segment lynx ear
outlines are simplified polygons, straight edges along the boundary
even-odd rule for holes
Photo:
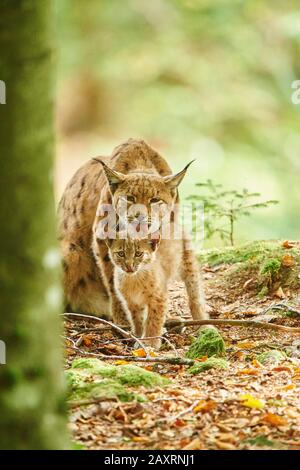
[[[164,178],[165,183],[172,189],[177,188],[183,179],[185,175],[188,168],[195,160],[193,160],[187,164],[183,170],[178,173],[174,175],[166,176]]]
[[[95,158],[92,159],[94,160],[102,165],[104,171],[110,187],[112,194],[114,193],[120,183],[124,181],[125,177],[123,174],[109,168],[102,160]]]

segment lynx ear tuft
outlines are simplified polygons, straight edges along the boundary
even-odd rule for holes
[[[117,187],[120,183],[124,181],[125,177],[125,175],[110,168],[101,160],[97,158],[93,158],[93,160],[101,164],[104,171],[109,184],[110,189],[112,194],[116,191]]]
[[[177,188],[183,179],[189,166],[196,160],[194,159],[186,165],[184,169],[178,173],[174,175],[166,176],[164,178],[165,183],[172,189],[173,189]]]

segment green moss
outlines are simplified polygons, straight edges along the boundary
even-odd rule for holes
[[[268,275],[272,276],[272,277],[277,275],[280,269],[281,265],[281,261],[275,258],[271,258],[271,259],[266,260],[263,265],[260,272],[263,275]]]
[[[121,401],[125,402],[137,400],[138,401],[145,401],[145,398],[133,392],[128,390],[123,386],[119,383],[113,380],[107,379],[101,379],[93,383],[86,382],[85,385],[78,388],[73,389],[70,393],[69,398],[69,403],[75,402],[79,402],[92,399],[103,399],[108,400],[117,398]]]
[[[169,383],[169,380],[156,373],[147,370],[135,365],[121,365],[117,366],[105,363],[99,359],[90,358],[86,359],[78,359],[73,362],[72,369],[78,369],[84,371],[84,374],[88,373],[106,378],[114,379],[122,384],[132,386],[147,386],[145,387],[161,386]]]
[[[69,389],[69,402],[83,403],[91,399],[106,399],[108,400],[117,398],[121,401],[145,401],[145,398],[134,391],[127,389],[127,386],[135,387],[140,386],[150,387],[166,385],[170,381],[153,372],[147,371],[135,365],[123,365],[117,366],[105,363],[95,358],[77,359],[73,361],[72,368],[66,371],[66,376]]]
[[[206,263],[212,267],[217,265],[226,264],[230,265],[226,272],[226,276],[222,279],[225,284],[233,283],[242,288],[243,284],[249,279],[252,279],[250,289],[255,289],[259,297],[262,298],[274,287],[276,282],[284,288],[300,289],[300,280],[298,276],[300,265],[300,249],[296,247],[287,250],[282,245],[282,241],[261,241],[248,243],[244,245],[233,247],[227,247],[220,249],[207,250],[202,253],[199,258],[201,263]],[[283,257],[288,253],[293,259],[294,263],[292,267],[286,267],[282,262]],[[235,294],[239,296],[239,288],[235,287]]]
[[[186,357],[193,359],[200,358],[204,356],[220,356],[225,354],[225,345],[222,337],[219,332],[215,329],[210,328],[206,328],[200,332],[198,336],[192,344],[186,354]]]
[[[224,359],[215,357],[211,357],[206,360],[207,361],[201,362],[199,362],[195,364],[188,370],[191,374],[195,375],[205,371],[208,370],[215,368],[216,369],[227,369],[228,365],[227,361]]]
[[[256,356],[257,360],[261,363],[265,365],[266,364],[278,364],[284,360],[286,359],[286,355],[282,351],[276,350],[272,350],[270,351],[264,352]]]
[[[170,383],[170,380],[163,377],[156,373],[148,371],[137,366],[133,365],[125,365],[116,367],[117,371],[116,378],[123,384],[134,386],[142,386],[142,385],[147,387],[162,386]]]

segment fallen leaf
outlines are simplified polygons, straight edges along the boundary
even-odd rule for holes
[[[282,299],[286,298],[286,296],[283,291],[282,287],[279,287],[274,294],[274,296],[279,298]]]
[[[268,413],[262,417],[261,422],[277,427],[278,426],[282,426],[287,424],[287,423],[286,419],[276,414],[270,413]]]
[[[290,254],[287,254],[282,257],[282,265],[286,267],[291,267],[295,264],[295,260],[294,259]]]
[[[222,450],[234,450],[237,448],[232,444],[227,442],[223,442],[219,440],[215,439],[215,443],[218,448]]]
[[[241,395],[239,399],[242,401],[242,405],[246,407],[257,409],[262,409],[264,406],[264,402],[261,400],[254,397],[250,394],[244,394],[246,395]]]
[[[147,355],[146,351],[144,349],[140,348],[141,349],[137,349],[133,351],[133,355],[137,357],[146,357]]]
[[[196,412],[206,412],[211,411],[211,410],[216,408],[217,405],[215,401],[211,400],[206,401],[204,400],[200,400],[196,406],[193,411]]]
[[[198,437],[194,439],[189,443],[182,448],[182,450],[199,450],[203,449],[203,445],[200,439]]]
[[[85,347],[89,347],[91,346],[93,342],[93,338],[92,335],[85,335],[82,340],[83,344]]]
[[[282,247],[286,249],[290,249],[296,247],[298,247],[300,244],[300,243],[296,241],[291,241],[287,240],[283,242]]]
[[[257,344],[255,343],[257,342],[246,341],[242,341],[237,343],[237,347],[238,347],[242,349],[251,349],[255,348]]]
[[[291,373],[293,372],[291,368],[292,367],[284,366],[278,366],[273,368],[272,367],[271,371],[278,372],[286,371],[287,372]]]
[[[231,433],[220,433],[218,436],[218,440],[224,442],[228,442],[235,443],[237,440],[236,436],[235,436]]]
[[[243,314],[241,315],[248,316],[254,316],[258,315],[258,312],[257,311],[249,310],[250,311],[246,311],[240,312]]]
[[[177,418],[174,423],[174,426],[178,427],[182,427],[186,426],[186,422],[184,420]]]
[[[259,369],[263,368],[262,364],[258,361],[256,360],[258,359],[253,359],[252,362],[253,367],[257,368],[261,368]]]
[[[243,289],[247,289],[248,286],[253,282],[253,278],[249,279],[243,284]]]
[[[150,441],[149,438],[146,437],[134,436],[133,435],[132,440],[135,442],[148,442]]]
[[[290,384],[280,387],[277,388],[278,391],[288,391],[292,390],[296,388],[296,385],[294,384]]]
[[[259,373],[260,372],[256,369],[246,368],[245,369],[241,369],[237,371],[237,375],[258,375]]]
[[[117,360],[116,362],[115,360],[115,365],[124,365],[129,364],[129,362],[125,360]]]

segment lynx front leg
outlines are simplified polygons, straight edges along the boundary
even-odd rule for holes
[[[110,299],[110,303],[111,315],[114,323],[119,325],[128,326],[129,324],[129,316],[125,306],[124,305],[117,296],[114,284],[114,269],[113,265],[110,260],[107,248],[103,240],[95,243],[93,247],[97,263],[101,272],[102,278],[109,295]]]
[[[142,337],[144,329],[145,311],[145,307],[143,306],[138,305],[130,301],[127,302],[127,303],[131,318],[132,322],[133,332],[134,335],[139,338]]]
[[[168,305],[166,296],[162,294],[155,294],[151,297],[148,308],[148,313],[146,323],[145,332],[144,336],[149,337],[162,336],[163,331],[163,327],[167,313]],[[156,339],[146,340],[146,345],[155,349],[159,349],[161,345],[161,339],[155,338]]]
[[[188,241],[184,240],[183,256],[181,273],[182,279],[185,283],[187,291],[189,303],[189,307],[194,320],[203,320],[209,318],[205,310],[205,302],[204,291],[201,277],[198,262],[194,252]]]

